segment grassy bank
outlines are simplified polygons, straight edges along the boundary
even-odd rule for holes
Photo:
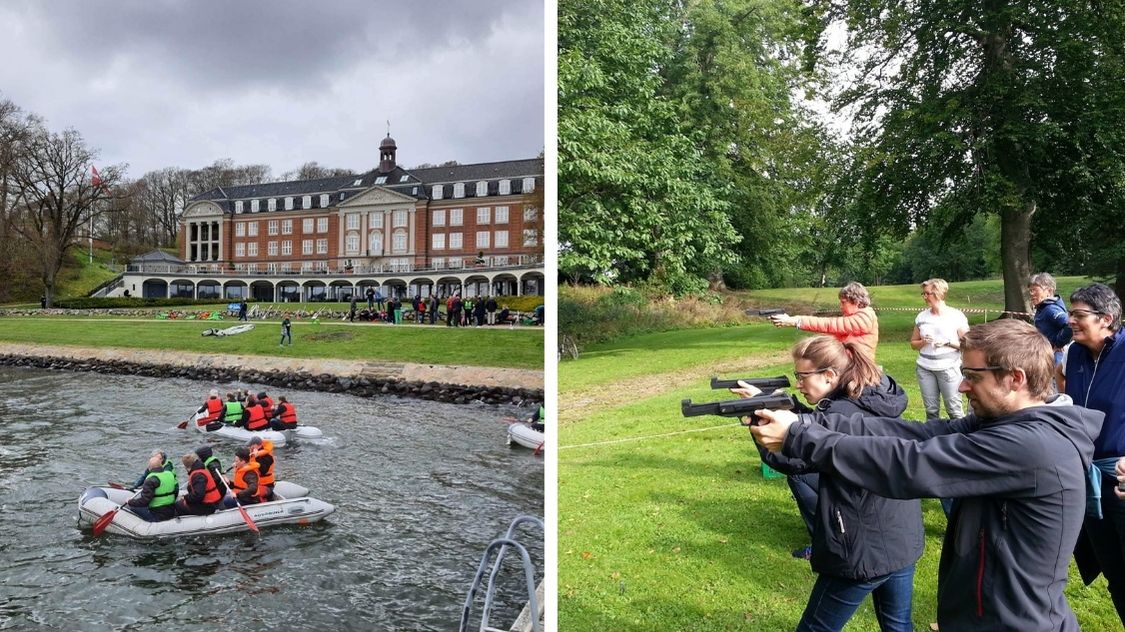
[[[708,388],[708,375],[778,375],[792,371],[787,349],[803,333],[757,321],[742,326],[670,331],[625,337],[586,347],[579,359],[559,365],[559,627],[564,629],[665,630],[791,630],[799,619],[815,578],[807,562],[792,558],[789,552],[809,542],[784,480],[764,480],[748,431],[721,417],[683,418],[679,411],[680,398],[711,402],[725,396]],[[922,307],[917,286],[872,288],[876,306],[903,308],[880,312],[879,363],[906,388],[910,401],[907,418],[924,417],[914,371],[915,353],[907,345],[914,317]],[[915,577],[914,627],[923,630],[936,618],[936,578],[945,518],[936,499],[923,501],[927,543]],[[1073,568],[1067,594],[1083,629],[1120,629],[1103,578],[1084,588]],[[950,295],[951,305],[999,311],[1003,303],[999,281],[955,285]],[[753,300],[827,309],[836,305],[836,289],[755,291]],[[847,629],[878,631],[869,599]],[[1063,280],[1064,296],[1086,280]],[[985,314],[969,314],[971,324],[983,321]]]
[[[297,321],[293,323],[294,346],[279,347],[280,328],[278,322],[258,322],[252,331],[229,337],[201,336],[203,329],[234,326],[235,321],[202,321],[48,317],[0,318],[0,341],[41,344],[173,350],[195,353],[220,353],[308,358],[324,358],[517,368],[541,370],[543,365],[543,331],[539,328],[453,328],[406,325],[399,326]]]

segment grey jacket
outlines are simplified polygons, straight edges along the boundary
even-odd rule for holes
[[[1061,395],[1053,404],[1030,407],[999,418],[985,419],[971,415],[954,421],[908,422],[899,419],[813,414],[804,415],[789,430],[782,449],[783,455],[801,458],[823,471],[890,498],[946,497],[956,498],[943,544],[938,577],[938,622],[943,632],[998,630],[1045,631],[1080,629],[1064,595],[1069,561],[1083,521],[1085,502],[1085,471],[1092,459],[1094,438],[1099,433],[1104,414],[1072,405],[1069,398]]]

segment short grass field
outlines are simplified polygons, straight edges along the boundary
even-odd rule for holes
[[[280,321],[254,321],[255,329],[230,337],[201,336],[203,331],[210,328],[224,328],[238,324],[236,319],[228,318],[222,321],[194,320],[158,320],[154,318],[90,318],[59,316],[0,317],[0,341],[57,345],[181,350],[186,352],[261,355],[301,358],[325,358],[530,369],[543,370],[543,329],[536,327],[515,327],[448,328],[441,326],[394,325],[317,320],[293,320],[293,346],[279,347]]]
[[[744,326],[675,331],[631,337],[583,349],[579,359],[559,363],[558,540],[558,621],[560,629],[637,631],[670,630],[794,630],[815,579],[807,561],[791,558],[790,551],[808,545],[808,537],[783,479],[764,479],[749,433],[735,421],[718,417],[681,417],[680,398],[701,402],[729,398],[729,392],[709,390],[708,376],[771,376],[791,373],[788,349],[802,333],[790,328],[779,329],[759,319]],[[923,307],[917,285],[871,288],[875,306],[881,310],[878,361],[909,393],[908,419],[924,419],[914,368],[916,353],[907,345],[915,316]],[[923,500],[927,543],[915,575],[914,627],[924,631],[935,620],[937,565],[946,521],[937,500]],[[1085,588],[1073,567],[1067,594],[1083,630],[1121,629],[1102,578]],[[947,301],[956,308],[989,309],[993,319],[1004,304],[999,281],[954,284]],[[754,291],[753,301],[828,310],[836,306],[836,288]],[[846,629],[878,631],[869,598]],[[1089,280],[1069,277],[1060,281],[1063,297]],[[986,314],[968,314],[971,324],[984,321]]]

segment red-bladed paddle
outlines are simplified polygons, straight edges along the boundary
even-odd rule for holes
[[[251,530],[256,533],[260,533],[258,528],[238,500],[234,489],[226,477],[220,473],[220,477],[231,493],[243,519]]]
[[[133,487],[128,487],[122,484],[110,481],[108,484],[111,488],[122,490],[134,491],[137,489]]]
[[[540,453],[545,444],[545,442],[541,442],[535,449],[533,453],[534,456],[538,456]]]
[[[93,523],[92,534],[96,536],[100,535],[112,522],[116,515],[128,501],[126,502],[100,517]],[[138,491],[130,500],[137,497],[141,492]]]
[[[190,420],[184,420],[183,422],[179,423],[176,427],[181,430],[186,429],[188,424]]]

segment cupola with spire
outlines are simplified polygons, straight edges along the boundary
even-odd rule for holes
[[[379,171],[382,173],[389,173],[396,168],[396,152],[397,148],[395,140],[391,137],[388,130],[387,135],[380,144],[380,158]]]

